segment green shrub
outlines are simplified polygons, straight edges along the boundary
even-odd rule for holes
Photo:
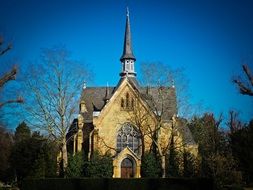
[[[161,173],[159,161],[156,158],[154,154],[150,153],[145,153],[142,159],[142,163],[141,167],[142,177],[159,177],[160,171]]]
[[[113,173],[113,168],[112,157],[109,155],[103,155],[103,156],[98,153],[99,152],[94,152],[94,153],[90,161],[87,161],[85,164],[85,175],[86,177],[101,178],[101,177],[104,178],[108,177],[108,178],[112,177]]]
[[[73,156],[69,156],[68,165],[66,169],[66,177],[72,178],[75,177],[80,177],[84,176],[83,170],[84,168],[84,157],[82,152],[79,152],[77,153]]]

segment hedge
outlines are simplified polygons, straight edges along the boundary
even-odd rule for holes
[[[211,179],[201,178],[134,178],[130,179],[112,178],[74,178],[70,179],[56,178],[52,178],[48,179],[28,179],[24,180],[21,186],[21,190],[120,190],[180,190],[213,190],[213,182]]]

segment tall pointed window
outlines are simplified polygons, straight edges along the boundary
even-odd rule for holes
[[[134,99],[132,97],[131,102],[131,107],[133,110],[135,105],[134,104]]]
[[[126,108],[129,108],[129,93],[127,93],[126,96]]]
[[[124,98],[123,96],[120,101],[120,106],[121,110],[128,111],[130,111],[134,109],[134,103],[135,105],[134,99],[131,95],[130,97],[130,94],[127,92]]]
[[[120,129],[118,132],[117,139],[117,151],[118,153],[122,151],[125,147],[129,147],[132,151],[138,155],[139,155],[140,151],[140,147],[141,143],[140,135],[136,129],[129,123],[125,123]]]
[[[124,108],[124,100],[125,99],[121,98],[121,108]]]

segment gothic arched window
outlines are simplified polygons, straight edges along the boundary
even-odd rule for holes
[[[131,108],[134,109],[134,99],[132,97],[131,104]]]
[[[140,146],[141,142],[140,140],[140,136],[136,129],[129,123],[125,123],[118,132],[117,139],[117,152],[121,152],[124,148],[128,146],[132,151],[138,155],[139,153]]]
[[[127,92],[126,97],[126,108],[129,108],[129,94]]]
[[[124,100],[125,99],[121,98],[121,108],[124,108]]]

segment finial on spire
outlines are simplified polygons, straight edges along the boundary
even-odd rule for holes
[[[172,88],[175,88],[175,82],[172,78],[171,85],[172,83]]]
[[[126,20],[125,33],[124,40],[123,53],[120,59],[120,60],[122,64],[122,71],[120,74],[121,77],[134,77],[136,76],[136,72],[134,70],[134,64],[136,60],[135,55],[134,57],[132,47],[131,34],[130,25],[129,10],[127,6],[126,11]]]
[[[87,85],[85,80],[83,84],[83,89],[86,89]]]
[[[105,96],[104,99],[105,103],[110,99],[109,94],[110,94],[109,91],[109,85],[107,81]]]
[[[129,17],[129,8],[127,6],[126,11],[126,16]]]
[[[124,43],[123,50],[123,54],[120,59],[122,62],[125,59],[131,59],[135,61],[136,60],[133,54],[132,47],[131,36],[130,25],[129,10],[127,6],[126,14],[127,12],[126,25],[125,30]]]

